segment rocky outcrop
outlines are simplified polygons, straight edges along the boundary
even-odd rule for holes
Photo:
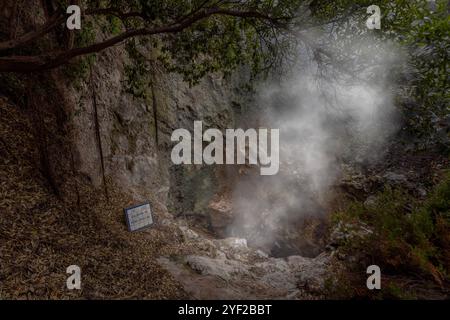
[[[190,248],[197,248],[194,254],[190,254],[174,257],[162,257],[157,260],[168,271],[182,284],[185,291],[192,297],[196,299],[265,299],[269,298],[280,299],[317,299],[324,293],[325,283],[331,260],[331,253],[324,253],[314,258],[308,258],[300,256],[291,256],[284,258],[274,258],[259,250],[249,248],[245,239],[231,238],[212,240],[205,237],[185,226],[178,226],[183,238]]]
[[[198,194],[189,194],[189,189],[199,190],[205,183],[210,191],[215,183],[211,180],[214,173],[207,168],[196,167],[182,168],[173,168],[170,159],[171,148],[173,144],[170,140],[173,129],[182,128],[192,130],[194,120],[203,120],[205,126],[221,128],[232,126],[235,121],[232,106],[241,97],[233,91],[233,84],[215,76],[209,76],[198,85],[191,88],[177,74],[169,74],[155,65],[148,76],[152,84],[152,88],[147,88],[150,99],[138,98],[124,92],[123,83],[125,79],[124,66],[130,63],[125,51],[120,48],[114,48],[100,54],[93,68],[92,84],[89,80],[81,85],[81,90],[75,88],[69,83],[65,84],[73,111],[74,142],[77,150],[77,168],[81,173],[90,177],[94,184],[100,185],[102,179],[98,147],[93,120],[94,114],[94,98],[97,105],[101,139],[105,165],[105,174],[110,177],[125,190],[130,191],[138,198],[145,199],[151,198],[166,203],[170,189],[176,200],[171,202],[182,203],[185,207],[175,209],[193,211],[200,201],[200,207],[207,207],[207,200],[197,198]]]
[[[173,167],[170,158],[172,144],[170,137],[173,130],[179,128],[193,130],[193,120],[203,120],[204,127],[225,128],[234,127],[239,121],[239,117],[251,104],[251,96],[242,89],[246,72],[238,72],[227,80],[217,74],[208,75],[192,88],[180,75],[167,72],[155,57],[155,48],[138,45],[139,52],[149,58],[145,74],[131,76],[133,82],[142,81],[141,94],[130,93],[127,73],[134,62],[125,43],[105,50],[90,57],[73,61],[70,65],[36,75],[1,76],[2,86],[1,94],[17,96],[17,100],[32,96],[43,127],[48,127],[43,134],[44,143],[48,146],[45,157],[55,178],[67,181],[57,181],[56,188],[62,187],[68,180],[80,179],[96,187],[101,187],[104,177],[134,197],[136,201],[147,200],[169,205],[174,213],[203,214],[207,215],[209,202],[222,184],[217,179],[216,168],[199,166]],[[43,23],[44,15],[38,2],[31,2],[27,11],[23,12],[16,28],[17,32],[21,33]],[[7,11],[0,13],[0,26],[7,22]],[[95,36],[97,42],[106,36],[100,30]],[[42,41],[58,41],[50,36]],[[15,83],[24,83],[19,89]],[[8,0],[6,4],[14,4]]]

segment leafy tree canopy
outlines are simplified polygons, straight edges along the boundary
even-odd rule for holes
[[[150,42],[159,52],[159,57],[175,70],[192,79],[197,79],[208,72],[221,70],[227,72],[241,63],[251,64],[256,71],[276,62],[278,50],[284,46],[276,40],[292,26],[299,23],[298,18],[306,8],[309,1],[299,0],[128,0],[86,0],[77,1],[36,1],[42,4],[42,10],[46,15],[46,22],[32,31],[0,42],[0,71],[35,71],[56,67],[66,63],[75,57],[97,52],[132,38],[138,38],[142,41]],[[67,18],[66,9],[68,4],[78,3],[83,9],[83,26],[81,31],[69,31],[62,26]],[[51,34],[61,40],[57,48],[42,44]],[[25,49],[41,44],[38,52]],[[283,36],[284,45],[288,46],[288,38]],[[105,32],[99,36],[99,29]],[[18,19],[11,14],[11,19]]]

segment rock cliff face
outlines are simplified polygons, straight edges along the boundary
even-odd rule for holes
[[[66,110],[70,110],[68,118],[71,123],[75,170],[98,188],[102,188],[102,163],[100,158],[103,154],[104,172],[107,180],[111,181],[125,192],[131,193],[136,202],[149,200],[157,206],[168,207],[170,212],[176,216],[182,215],[191,219],[197,224],[216,232],[220,236],[225,236],[226,227],[232,217],[220,215],[218,222],[215,210],[211,209],[211,202],[226,191],[236,173],[237,169],[223,166],[191,165],[173,165],[169,155],[175,142],[171,142],[171,135],[174,129],[184,128],[192,132],[194,120],[202,120],[204,128],[232,128],[237,127],[246,113],[250,113],[251,105],[251,97],[249,93],[239,88],[241,81],[238,76],[225,80],[218,76],[209,76],[192,88],[176,74],[169,74],[157,66],[153,66],[148,76],[151,84],[147,89],[149,98],[145,99],[136,97],[124,91],[125,72],[124,67],[128,62],[127,54],[121,48],[115,48],[101,54],[92,68],[92,78],[76,86],[60,76],[62,81],[58,84],[66,96]],[[96,103],[98,124],[100,136],[96,136],[95,102]]]
[[[212,197],[217,184],[214,180],[214,167],[191,166],[175,167],[169,158],[173,144],[170,139],[173,129],[184,128],[192,132],[194,120],[202,120],[205,127],[224,128],[234,127],[237,121],[236,108],[248,102],[245,93],[239,92],[239,79],[225,80],[217,76],[209,76],[192,88],[177,75],[167,73],[156,65],[148,76],[152,85],[147,88],[149,99],[139,98],[125,92],[124,86],[125,76],[124,66],[129,63],[127,55],[123,49],[115,48],[100,54],[92,69],[92,81],[85,81],[75,89],[73,84],[63,78],[60,85],[68,98],[72,116],[69,117],[73,128],[77,170],[99,187],[102,182],[102,175],[98,136],[96,138],[95,107],[96,102],[105,174],[125,190],[133,193],[137,200],[152,199],[160,202],[177,204],[176,211],[187,210],[191,212],[195,209],[206,208],[208,200],[198,196],[204,192],[206,197]]]
[[[5,84],[0,93],[29,109],[32,121],[44,124],[40,131],[45,152],[43,162],[47,163],[49,176],[55,189],[64,190],[69,180],[77,179],[101,189],[104,178],[132,195],[136,201],[151,200],[165,206],[169,205],[174,213],[205,213],[211,199],[224,183],[216,180],[220,170],[211,166],[173,166],[169,156],[173,144],[170,139],[173,129],[184,128],[192,131],[194,120],[203,120],[204,127],[231,128],[238,124],[240,117],[251,104],[251,95],[242,89],[243,79],[239,74],[226,80],[217,75],[206,76],[198,85],[190,87],[179,75],[167,72],[155,61],[150,63],[145,75],[145,99],[127,92],[127,67],[133,64],[125,45],[120,45],[96,54],[95,58],[74,61],[71,66],[32,75],[3,75],[1,79]],[[38,3],[31,2],[27,11],[22,13],[16,29],[20,32],[30,30],[37,24],[42,24],[44,20],[42,11]],[[12,7],[13,1],[7,0],[0,13],[0,24],[6,27],[8,12]],[[146,56],[153,57],[152,49],[141,48]],[[84,67],[84,72],[74,73],[71,69]],[[103,34],[96,34],[97,41],[102,38]],[[48,38],[48,42],[59,40]],[[27,101],[20,101],[24,95]],[[63,194],[72,191],[66,189]]]

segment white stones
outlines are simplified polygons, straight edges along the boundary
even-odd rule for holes
[[[186,263],[194,270],[198,272],[203,275],[210,275],[219,277],[225,280],[230,280],[231,276],[240,274],[243,275],[248,275],[249,273],[247,267],[241,263],[233,260],[221,259],[215,259],[207,257],[201,256],[196,256],[192,255],[186,257]]]
[[[304,265],[310,263],[312,259],[300,256],[291,256],[287,258],[287,262],[290,267],[296,267]]]
[[[261,281],[267,285],[268,285],[277,290],[281,290],[289,292],[296,290],[297,286],[297,280],[295,274],[288,272],[283,272],[277,271],[279,272],[274,272],[265,274],[261,279]]]
[[[242,238],[227,238],[220,241],[226,246],[228,246],[235,249],[247,249],[247,240]]]
[[[180,231],[181,230],[183,237],[185,241],[197,240],[199,237],[199,236],[196,232],[189,228],[185,226],[179,226]]]
[[[394,172],[386,172],[383,177],[384,178],[389,182],[393,184],[399,184],[404,183],[407,181],[407,177],[405,175],[396,173]]]
[[[260,258],[266,259],[268,258],[268,254],[264,252],[263,251],[258,249],[258,250],[255,251],[256,256]]]
[[[373,232],[370,228],[362,223],[355,224],[351,223],[345,223],[339,222],[336,226],[332,232],[330,236],[330,245],[333,247],[337,247],[352,239],[359,238],[363,238],[369,236]]]
[[[251,298],[279,298],[283,299],[290,298],[300,298],[305,297],[310,298],[319,295],[324,285],[330,254],[322,254],[315,258],[307,258],[299,256],[292,256],[285,258],[276,258],[270,257],[262,251],[249,248],[246,239],[238,238],[231,238],[211,240],[185,226],[179,226],[185,240],[190,242],[196,249],[196,253],[185,256],[180,259],[161,259],[157,261],[172,274],[188,291],[192,291],[197,298],[210,298],[213,291],[216,298],[223,299],[236,297],[237,292],[242,293],[242,298],[249,297],[248,293],[252,294]],[[222,286],[224,281],[228,282],[226,286]]]
[[[216,250],[215,254],[215,258],[220,259],[227,259],[227,258],[226,254],[222,251],[220,250]]]

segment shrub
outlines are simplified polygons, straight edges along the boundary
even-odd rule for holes
[[[432,282],[442,288],[449,279],[450,271],[450,173],[443,180],[431,193],[426,201],[420,203],[405,191],[401,189],[392,189],[387,187],[378,196],[376,201],[368,205],[358,202],[350,204],[347,210],[337,213],[334,218],[335,222],[341,221],[345,223],[362,223],[368,226],[373,232],[362,238],[357,238],[346,243],[339,249],[349,255],[358,257],[358,261],[352,268],[352,272],[365,276],[365,268],[371,264],[379,265],[384,275],[391,279],[397,277],[403,277],[426,279],[427,283]],[[391,288],[398,288],[395,290],[388,290],[391,296],[399,288],[394,281],[389,284]],[[404,292],[396,296],[400,298],[408,294]]]

